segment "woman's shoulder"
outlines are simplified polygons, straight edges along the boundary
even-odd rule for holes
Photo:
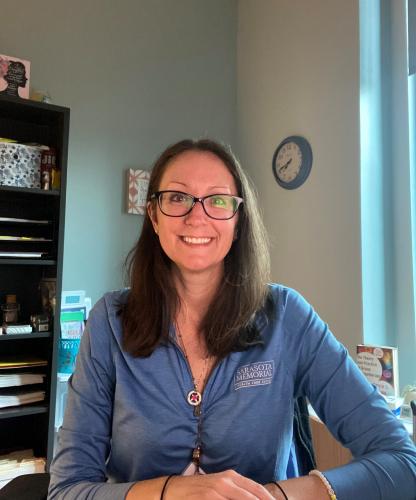
[[[110,312],[114,312],[118,313],[125,304],[130,290],[130,288],[124,288],[116,290],[110,291],[103,295],[102,299],[104,300],[108,311]]]
[[[269,291],[265,307],[266,313],[269,317],[277,319],[284,324],[286,328],[291,328],[307,321],[307,319],[317,315],[313,306],[304,297],[299,291],[284,285],[276,283],[272,283],[268,285],[269,287]]]
[[[288,286],[278,283],[268,283],[268,296],[277,304],[284,307],[292,303],[304,303],[309,305],[306,300],[301,293],[294,289]]]
[[[125,303],[126,303],[129,291],[129,287],[121,289],[110,291],[104,294],[95,304],[92,309],[90,313],[90,317],[95,318],[100,316],[117,315],[122,308]]]
[[[129,291],[130,290],[126,288],[124,289],[116,290],[105,293],[96,303],[90,312],[87,325],[95,337],[100,337],[103,341],[104,337],[113,336],[118,340],[121,336],[121,332],[122,328],[121,323],[121,313],[123,306],[126,302]],[[109,334],[104,335],[104,331]]]

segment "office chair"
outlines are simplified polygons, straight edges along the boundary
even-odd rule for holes
[[[46,500],[50,478],[49,473],[37,473],[20,475],[13,479],[0,490],[0,500]]]

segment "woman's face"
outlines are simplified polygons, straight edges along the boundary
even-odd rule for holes
[[[155,231],[159,234],[160,243],[164,251],[175,264],[181,273],[223,272],[223,260],[229,251],[234,240],[238,214],[228,220],[218,220],[210,218],[204,211],[201,203],[197,202],[189,214],[182,217],[170,217],[163,214],[157,205],[156,211],[152,211],[152,205],[149,205],[149,212]],[[229,194],[238,196],[234,178],[222,161],[213,152],[187,151],[174,158],[167,167],[161,179],[159,191],[168,190],[175,190],[184,192],[197,197],[202,197],[212,194]]]

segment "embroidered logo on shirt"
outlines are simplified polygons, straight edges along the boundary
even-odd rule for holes
[[[236,390],[248,387],[271,384],[274,372],[274,360],[262,361],[241,366],[237,370],[234,377],[234,389]]]

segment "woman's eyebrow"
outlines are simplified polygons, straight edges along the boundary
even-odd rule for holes
[[[173,184],[179,184],[185,187],[187,187],[187,184],[179,181],[173,181],[175,180],[171,181],[168,184],[168,185]]]
[[[230,186],[228,185],[220,185],[222,186],[217,185],[213,185],[211,186],[207,186],[208,191],[209,190],[216,189],[230,189]],[[187,184],[179,181],[170,181],[168,184],[168,186],[172,184],[178,184],[187,188],[189,187]]]

